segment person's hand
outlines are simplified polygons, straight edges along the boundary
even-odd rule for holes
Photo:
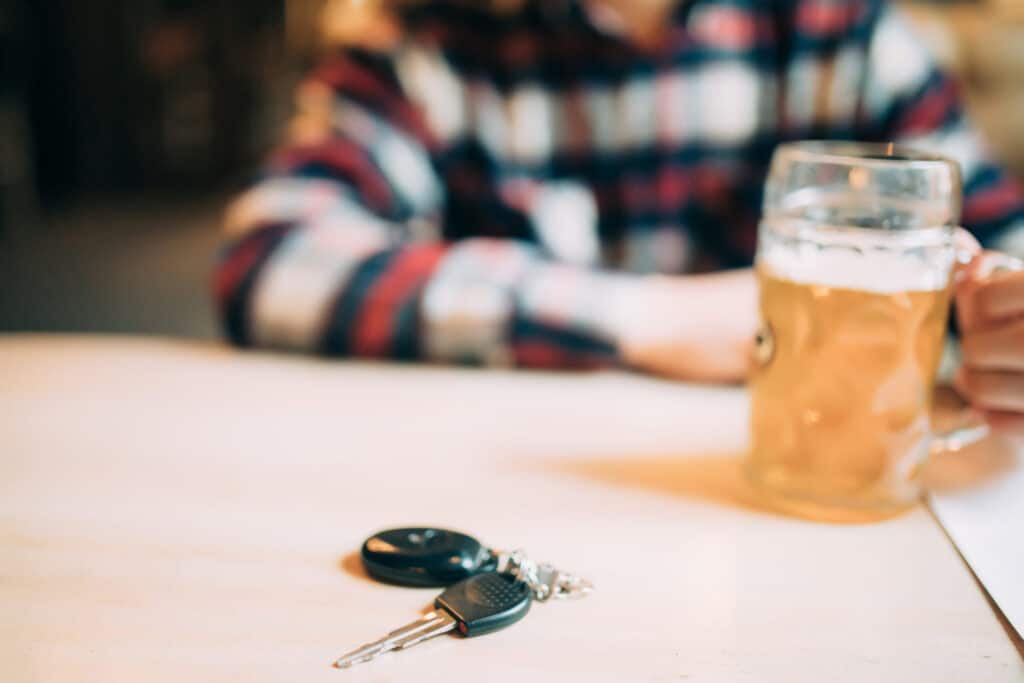
[[[982,251],[973,243],[975,257],[958,272],[954,290],[963,361],[955,382],[956,390],[996,429],[1024,433],[1024,271],[1016,260],[999,253]]]
[[[717,382],[740,382],[747,376],[750,353],[757,325],[757,287],[753,271],[748,269],[704,275],[682,276],[654,276],[639,279],[618,302],[618,347],[627,365],[639,370],[682,380]]]

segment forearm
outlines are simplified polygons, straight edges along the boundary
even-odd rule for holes
[[[238,344],[325,354],[508,366],[568,368],[606,366],[619,363],[605,320],[604,292],[618,277],[546,260],[533,245],[511,240],[476,238],[453,243],[413,242],[375,249],[350,237],[351,226],[272,225],[249,233],[227,250],[216,274],[217,297],[229,335]]]
[[[500,240],[471,240],[460,247],[464,263],[454,256],[447,256],[433,282],[427,288],[425,315],[427,342],[435,359],[458,359],[451,351],[461,346],[480,359],[495,358],[514,365],[536,367],[592,367],[614,363],[645,372],[691,381],[736,382],[746,378],[750,350],[757,326],[757,287],[752,269],[703,275],[653,276],[619,273],[550,262],[527,246],[514,257],[505,252],[511,243]]]
[[[247,236],[227,251],[217,273],[218,300],[230,336],[236,343],[317,353],[502,366],[572,368],[624,365],[640,371],[692,381],[735,382],[745,378],[750,345],[756,326],[756,288],[752,270],[693,276],[646,276],[612,273],[550,262],[532,246],[511,240],[473,239],[452,244],[414,243],[389,248],[356,250],[310,226],[269,226]]]
[[[624,364],[640,370],[691,381],[738,382],[746,378],[750,350],[757,324],[757,288],[753,270],[747,269],[704,275],[638,277],[620,290],[614,306],[614,335]]]

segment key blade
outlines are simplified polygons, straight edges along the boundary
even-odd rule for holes
[[[389,639],[385,638],[364,645],[356,649],[344,654],[333,663],[333,666],[340,669],[349,668],[353,665],[371,660],[387,651],[389,643]]]
[[[395,643],[416,635],[424,630],[429,629],[451,617],[447,613],[435,611],[431,611],[420,619],[398,629],[393,630],[381,639],[363,645],[341,656],[334,662],[333,666],[340,669],[349,668],[357,664],[369,661],[395,648]]]
[[[446,618],[442,618],[437,625],[419,632],[411,635],[395,643],[395,649],[402,650],[412,647],[424,641],[453,631],[457,628],[458,624],[455,618],[446,613],[442,613]]]
[[[379,643],[365,645],[358,649],[343,655],[336,660],[333,664],[334,668],[343,669],[350,668],[355,665],[361,663],[368,662],[384,653],[385,649],[383,645]]]
[[[369,644],[351,652],[345,654],[338,658],[333,664],[334,667],[340,669],[346,669],[358,664],[370,661],[385,653],[389,649],[385,644],[380,643],[376,644]]]
[[[333,667],[339,669],[348,669],[358,664],[371,661],[379,655],[379,653],[373,653],[360,656],[358,656],[351,654],[343,656],[333,663]]]

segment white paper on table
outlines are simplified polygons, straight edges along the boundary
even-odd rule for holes
[[[979,580],[1018,634],[1024,638],[1024,450],[996,437],[990,437],[982,442],[958,452],[943,453],[934,457],[929,467],[928,478],[930,505],[935,515]]]

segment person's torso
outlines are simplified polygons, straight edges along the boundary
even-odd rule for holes
[[[437,143],[433,159],[447,189],[445,227],[447,237],[488,236],[520,238],[538,242],[558,259],[643,272],[687,272],[748,265],[754,252],[762,185],[773,148],[782,140],[803,137],[851,137],[855,129],[856,101],[840,89],[857,87],[832,78],[832,89],[810,86],[802,93],[798,70],[831,68],[842,59],[839,44],[793,45],[801,36],[791,30],[800,2],[785,10],[751,0],[744,2],[697,2],[677,9],[660,49],[642,50],[597,27],[577,3],[567,3],[565,13],[548,15],[533,6],[511,17],[495,17],[483,11],[425,6],[410,15],[410,39],[396,61],[402,86],[423,112]],[[829,111],[827,127],[818,124],[822,108],[846,107],[846,112]]]

